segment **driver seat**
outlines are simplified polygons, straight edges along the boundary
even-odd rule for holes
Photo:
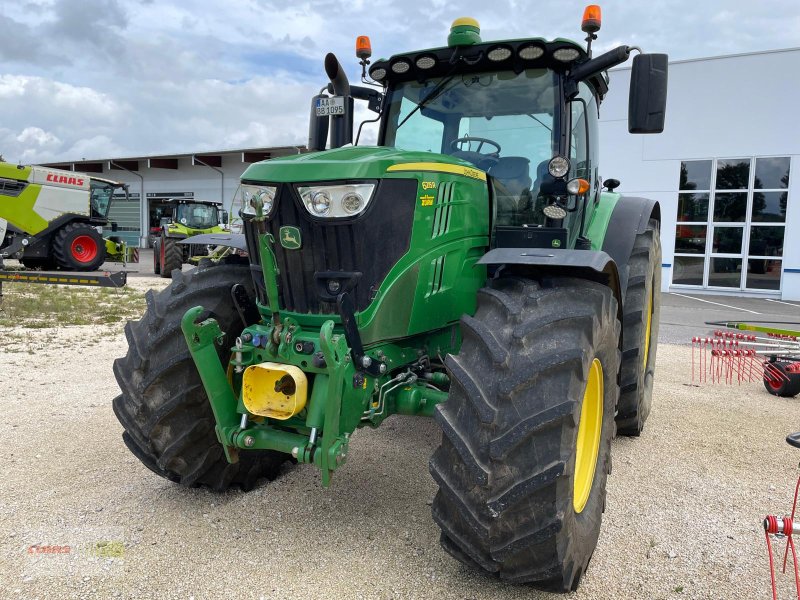
[[[524,157],[512,157],[501,157],[488,171],[494,180],[496,185],[498,221],[502,224],[515,225],[517,220],[523,218],[523,212],[530,210],[532,180],[530,176],[530,160]]]

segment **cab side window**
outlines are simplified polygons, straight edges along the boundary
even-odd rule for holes
[[[597,146],[598,110],[596,99],[589,86],[582,82],[579,86],[579,94],[571,103],[570,142],[570,157],[571,168],[569,178],[579,177],[588,180],[593,189],[596,176],[598,150]]]

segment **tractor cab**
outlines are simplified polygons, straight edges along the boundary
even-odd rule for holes
[[[535,38],[482,42],[477,20],[462,17],[453,23],[446,47],[417,51],[375,61],[362,81],[381,85],[382,94],[364,87],[346,85],[336,59],[329,55],[325,65],[332,82],[327,91],[314,99],[309,147],[323,149],[330,119],[332,148],[352,140],[352,99],[366,99],[380,115],[379,146],[443,155],[467,162],[488,176],[493,227],[493,246],[585,247],[586,212],[603,188],[598,169],[598,109],[608,89],[606,70],[625,61],[636,50],[631,80],[629,128],[632,133],[659,133],[663,130],[666,95],[667,55],[642,53],[637,47],[621,46],[592,59],[591,43],[600,27],[599,19],[584,18],[583,29],[588,35],[586,48],[571,40]],[[367,44],[356,47],[365,74],[371,52]],[[340,99],[341,111],[333,107]]]
[[[115,193],[120,189],[127,200],[128,196],[128,185],[123,183],[92,177],[90,180],[90,206],[93,219],[107,220],[109,210]]]
[[[176,199],[171,199],[157,213],[159,224],[171,233],[190,234],[195,230],[206,230],[214,228],[227,222],[227,211],[223,210],[219,204],[214,202]]]
[[[191,229],[205,229],[216,226],[222,222],[220,211],[216,205],[200,203],[181,203],[177,207],[175,220],[180,223]]]

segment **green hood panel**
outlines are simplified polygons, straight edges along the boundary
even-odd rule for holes
[[[27,166],[19,167],[15,164],[0,162],[0,178],[13,179],[23,181],[28,181],[31,171],[31,167]]]
[[[453,165],[475,169],[473,164],[452,156],[428,152],[410,151],[389,147],[354,147],[350,146],[326,151],[282,157],[253,164],[242,175],[242,181],[267,182],[272,183],[325,181],[348,179],[378,179],[386,177],[388,168],[396,164],[405,163],[433,162]],[[408,175],[401,172],[397,176],[407,177]]]

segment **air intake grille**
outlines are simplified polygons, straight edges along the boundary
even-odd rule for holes
[[[416,180],[400,179],[381,180],[366,212],[353,220],[313,219],[301,204],[298,196],[290,184],[280,185],[274,215],[266,224],[267,231],[275,237],[274,251],[279,271],[279,290],[281,307],[290,312],[332,314],[336,313],[335,303],[323,300],[318,293],[319,284],[316,273],[335,272],[362,273],[351,295],[357,310],[363,310],[375,297],[380,284],[397,261],[408,251],[413,222],[417,184]],[[280,245],[280,226],[296,226],[301,232],[301,248],[294,250],[287,249]]]
[[[16,197],[20,195],[23,190],[28,186],[27,182],[12,179],[0,178],[0,194],[7,196]]]

